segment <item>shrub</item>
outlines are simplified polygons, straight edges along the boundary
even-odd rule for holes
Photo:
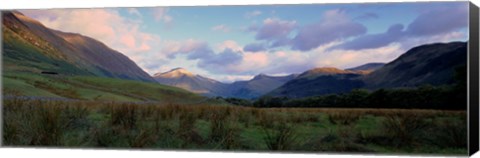
[[[334,124],[349,125],[354,123],[358,121],[359,120],[361,115],[358,113],[346,111],[342,111],[340,112],[333,112],[328,114],[328,118],[331,123]]]
[[[448,148],[466,148],[467,146],[468,139],[467,132],[467,123],[462,121],[457,121],[446,119],[441,121],[440,121],[433,130],[432,133],[434,136],[432,141],[436,142],[435,144],[441,147]]]
[[[145,130],[141,130],[141,131],[134,135],[129,139],[129,146],[135,148],[141,148],[149,146],[155,143],[157,136],[156,135]]]
[[[387,134],[393,141],[393,145],[397,147],[401,146],[405,146],[405,147],[413,145],[419,138],[418,136],[422,134],[422,131],[424,131],[428,124],[423,120],[422,116],[416,113],[391,113],[393,114],[386,115],[383,124],[384,130]]]
[[[136,106],[132,104],[120,104],[122,105],[113,106],[109,107],[111,108],[110,117],[110,122],[112,126],[120,126],[124,128],[125,130],[129,130],[135,128],[137,122],[137,118],[136,114],[137,106]]]
[[[264,138],[263,139],[267,146],[269,150],[291,150],[296,145],[298,145],[298,138],[299,138],[297,133],[295,130],[295,126],[290,124],[284,123],[276,123],[273,129],[272,129],[266,127],[262,127],[262,130],[264,134]]]
[[[184,140],[186,142],[182,145],[185,146],[189,144],[189,143],[193,143],[202,144],[203,142],[203,138],[199,135],[195,129],[195,124],[197,119],[195,114],[189,111],[184,110],[180,110],[183,112],[180,112],[179,117],[179,126],[176,132],[178,136]]]
[[[73,106],[68,106],[63,109],[62,111],[66,120],[65,120],[67,124],[66,127],[67,128],[72,128],[74,129],[79,128],[83,128],[81,127],[87,128],[89,125],[89,120],[87,120],[87,116],[90,112],[86,106],[84,105],[71,105]]]
[[[32,145],[41,145],[52,146],[50,145],[56,146],[61,145],[62,139],[64,132],[66,124],[65,120],[61,116],[62,112],[61,105],[52,102],[45,105],[34,105],[34,112],[33,116],[34,116],[33,120],[24,120],[27,121],[31,121],[31,125],[34,129],[31,129],[32,135],[32,139],[30,143]]]
[[[228,110],[223,113],[213,113],[211,117],[210,136],[209,136],[212,141],[222,146],[222,148],[227,149],[231,149],[239,145],[236,139],[240,136],[239,130],[241,130],[239,128],[235,126],[235,124],[233,120],[235,116],[229,115],[227,114],[232,113]]]

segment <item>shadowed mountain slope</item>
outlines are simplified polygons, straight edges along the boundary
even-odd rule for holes
[[[2,22],[3,42],[4,50],[2,54],[4,58],[4,68],[8,71],[26,71],[39,73],[44,71],[53,72],[64,75],[90,75],[104,77],[127,79],[153,82],[155,80],[145,72],[126,56],[110,48],[98,40],[78,34],[63,32],[47,28],[39,22],[26,16],[19,12],[3,12]]]

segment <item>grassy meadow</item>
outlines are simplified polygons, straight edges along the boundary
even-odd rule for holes
[[[466,114],[462,111],[413,110],[385,109],[350,109],[260,108],[206,105],[142,104],[114,102],[86,101],[27,100],[20,98],[14,97],[4,101],[3,112],[3,144],[9,146],[81,147],[163,149],[178,149],[211,150],[280,151],[311,152],[321,151],[340,152],[348,152],[446,154],[462,155],[467,153],[466,143],[467,137]]]
[[[116,149],[194,150],[284,152],[332,152],[397,154],[467,155],[467,115],[466,111],[467,81],[467,64],[462,52],[467,52],[467,43],[419,45],[432,40],[410,42],[404,47],[387,50],[394,53],[416,44],[420,44],[391,62],[391,55],[383,53],[388,61],[385,67],[358,71],[329,68],[308,70],[302,73],[297,71],[311,67],[311,60],[320,63],[348,62],[341,60],[322,60],[338,56],[320,56],[321,52],[351,53],[357,50],[348,48],[350,42],[363,41],[364,37],[383,37],[366,30],[361,23],[338,10],[325,11],[325,18],[312,22],[302,14],[298,16],[302,22],[297,26],[295,16],[265,19],[264,24],[248,31],[255,35],[253,43],[232,50],[226,40],[221,46],[224,51],[217,51],[217,41],[201,40],[161,39],[170,42],[147,51],[180,59],[165,62],[154,54],[144,54],[146,63],[156,68],[183,65],[207,72],[205,76],[222,76],[259,74],[251,80],[228,84],[218,83],[205,77],[197,76],[187,83],[194,85],[205,85],[208,92],[224,93],[238,89],[239,94],[232,98],[222,98],[230,95],[217,94],[210,98],[179,88],[159,84],[132,60],[108,45],[89,37],[74,33],[67,33],[46,28],[39,22],[18,13],[5,12],[3,18],[2,79],[2,145],[12,147],[100,148]],[[257,51],[246,50],[247,46],[262,47],[262,52],[283,53],[265,56],[269,62],[263,63],[263,56],[246,56]],[[376,53],[364,53],[360,59],[345,65],[377,60]],[[385,34],[411,33],[410,26],[406,29],[392,25]],[[278,74],[289,73],[300,78],[287,81],[287,77],[260,75],[264,72]],[[277,94],[265,90],[290,83]],[[265,30],[269,31],[271,26],[281,26],[282,32],[261,33]],[[327,33],[324,39],[311,38],[323,32]],[[141,44],[156,43],[157,38],[150,38]],[[358,51],[374,49],[369,43]],[[306,56],[296,56],[297,52],[313,52]],[[251,94],[255,94],[255,100],[242,98]],[[351,25],[354,32],[340,32],[348,29]],[[428,32],[417,36],[427,39]],[[360,75],[373,70],[372,76]],[[257,38],[263,34],[273,34],[268,37]],[[415,25],[417,19],[406,19]],[[432,83],[436,86],[424,86],[423,83]],[[335,33],[331,34],[328,28],[333,28]],[[271,47],[279,42],[281,47]],[[175,49],[167,49],[172,43]],[[236,65],[235,73],[229,74]],[[185,35],[193,31],[186,29]],[[227,13],[220,16],[229,18]],[[324,47],[326,51],[316,51]],[[228,69],[215,69],[223,66]],[[408,87],[397,89],[391,87]],[[206,31],[207,36],[212,32]],[[183,72],[188,76],[194,75]]]
[[[218,100],[201,97],[177,88],[151,83],[105,78],[81,76],[63,76],[5,72],[3,79],[3,144],[7,146],[34,146],[57,147],[169,149],[257,151],[324,152],[410,153],[427,154],[446,154],[461,155],[467,153],[467,131],[465,111],[405,109],[329,108],[263,108],[236,106]]]
[[[3,73],[3,81],[2,81],[4,93],[7,96],[11,94],[15,95],[40,97],[47,98],[64,98],[82,100],[106,101],[111,100],[129,102],[146,102],[151,101],[168,103],[173,102],[183,104],[204,102],[205,98],[176,87],[166,86],[160,84],[110,78],[87,76],[46,75],[37,73],[23,72],[10,72],[8,71]],[[183,99],[178,99],[180,97]]]

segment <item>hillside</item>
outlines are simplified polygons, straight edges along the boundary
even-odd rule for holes
[[[233,97],[237,98],[250,99],[256,98],[269,92],[279,87],[288,81],[296,77],[298,75],[276,76],[269,76],[264,74],[260,74],[254,77],[253,79],[244,81],[237,81],[229,84],[220,82],[197,74],[194,74],[183,68],[176,68],[169,71],[161,73],[156,73],[153,77],[157,82],[161,84],[173,86],[187,90],[191,92],[207,96]]]
[[[191,92],[207,96],[233,97],[238,98],[248,99],[252,99],[257,98],[279,87],[288,81],[293,79],[298,75],[276,76],[269,76],[264,74],[260,74],[256,76],[250,80],[242,81],[237,81],[229,84],[220,82],[191,72],[183,68],[176,68],[169,71],[161,73],[156,73],[153,77],[158,83],[173,86],[187,90]]]
[[[22,71],[38,73],[45,72],[52,72],[65,75],[84,75],[106,77],[136,80],[153,82],[154,80],[145,72],[126,56],[108,47],[99,41],[79,34],[67,33],[50,29],[39,22],[24,15],[18,12],[3,12],[2,26],[4,51],[2,53],[4,63],[4,71]]]
[[[196,93],[208,96],[215,96],[223,94],[225,89],[227,85],[215,80],[201,76],[202,75],[196,75],[182,68],[176,68],[167,72],[155,74],[153,77],[158,83],[177,87]]]
[[[229,85],[230,95],[230,97],[234,97],[250,99],[258,98],[258,97],[267,93],[281,86],[287,82],[295,78],[298,75],[292,74],[294,75],[280,76],[270,76],[263,74],[259,74],[252,79],[247,81],[238,81],[233,83]]]
[[[386,64],[377,63],[362,65],[358,67],[342,70],[335,68],[316,68],[305,72],[301,74],[296,78],[267,94],[273,96],[285,96],[294,98],[305,97],[335,93],[342,93],[361,88],[374,90],[382,88],[416,87],[427,84],[436,86],[454,84],[456,69],[466,66],[467,42],[453,42],[451,43],[440,43],[423,45],[411,49],[396,59]]]
[[[368,74],[374,71],[379,69],[385,65],[385,63],[369,63],[355,67],[346,69],[344,69],[350,71],[354,71],[364,74]]]
[[[336,68],[326,67],[324,68],[316,68],[305,72],[301,74],[296,78],[285,83],[285,84],[269,93],[266,95],[273,96],[284,96],[293,98],[297,98],[313,96],[326,94],[335,93],[349,92],[350,90],[363,87],[364,85],[362,81],[358,79],[361,75],[356,72],[352,71],[342,70]]]
[[[5,96],[14,95],[27,96],[31,98],[58,99],[94,100],[103,101],[115,101],[138,102],[156,102],[182,104],[199,103],[207,101],[206,98],[192,93],[179,88],[161,85],[160,84],[137,81],[102,77],[86,76],[67,76],[55,75],[37,74],[25,72],[7,72],[3,74],[3,93]]]
[[[362,79],[365,83],[367,88],[371,89],[401,87],[414,87],[426,84],[434,85],[451,84],[454,82],[455,68],[466,65],[467,53],[467,42],[452,42],[450,43],[438,43],[419,46],[411,49],[393,61],[385,65],[379,69],[366,76]]]

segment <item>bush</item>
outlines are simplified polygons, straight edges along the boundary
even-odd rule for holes
[[[189,111],[183,110],[182,109],[179,115],[179,126],[176,132],[178,136],[184,140],[185,141],[183,145],[181,146],[186,146],[191,143],[203,144],[203,139],[197,132],[195,128],[195,125],[197,118],[195,114]]]
[[[110,122],[112,126],[120,126],[126,130],[129,130],[135,128],[137,123],[137,116],[136,111],[138,107],[132,104],[123,104],[119,105],[114,105],[109,107],[111,108],[110,115]]]
[[[423,120],[422,116],[416,113],[391,113],[393,114],[386,115],[383,124],[384,130],[389,137],[394,141],[392,142],[394,146],[399,147],[401,146],[408,147],[414,144],[417,140],[422,139],[419,137],[426,128],[428,124]]]
[[[449,119],[445,119],[436,124],[436,127],[432,130],[431,134],[434,135],[432,142],[433,141],[438,146],[445,148],[466,148],[467,146],[468,139],[467,130],[467,124],[466,122],[450,120]]]
[[[295,126],[290,124],[284,123],[275,123],[273,129],[265,127],[261,127],[264,134],[264,141],[266,144],[269,150],[289,150],[293,149],[294,146],[298,145],[298,141],[299,137],[296,131],[295,130]]]
[[[214,113],[211,118],[210,132],[210,136],[209,136],[211,141],[220,145],[221,145],[223,149],[231,149],[238,146],[237,138],[238,139],[240,135],[239,129],[240,130],[237,126],[235,126],[234,116],[230,116],[225,113],[222,114]]]
[[[361,115],[357,113],[346,111],[342,111],[344,112],[333,112],[328,114],[329,121],[333,124],[349,125],[354,123],[358,121],[359,120]]]

